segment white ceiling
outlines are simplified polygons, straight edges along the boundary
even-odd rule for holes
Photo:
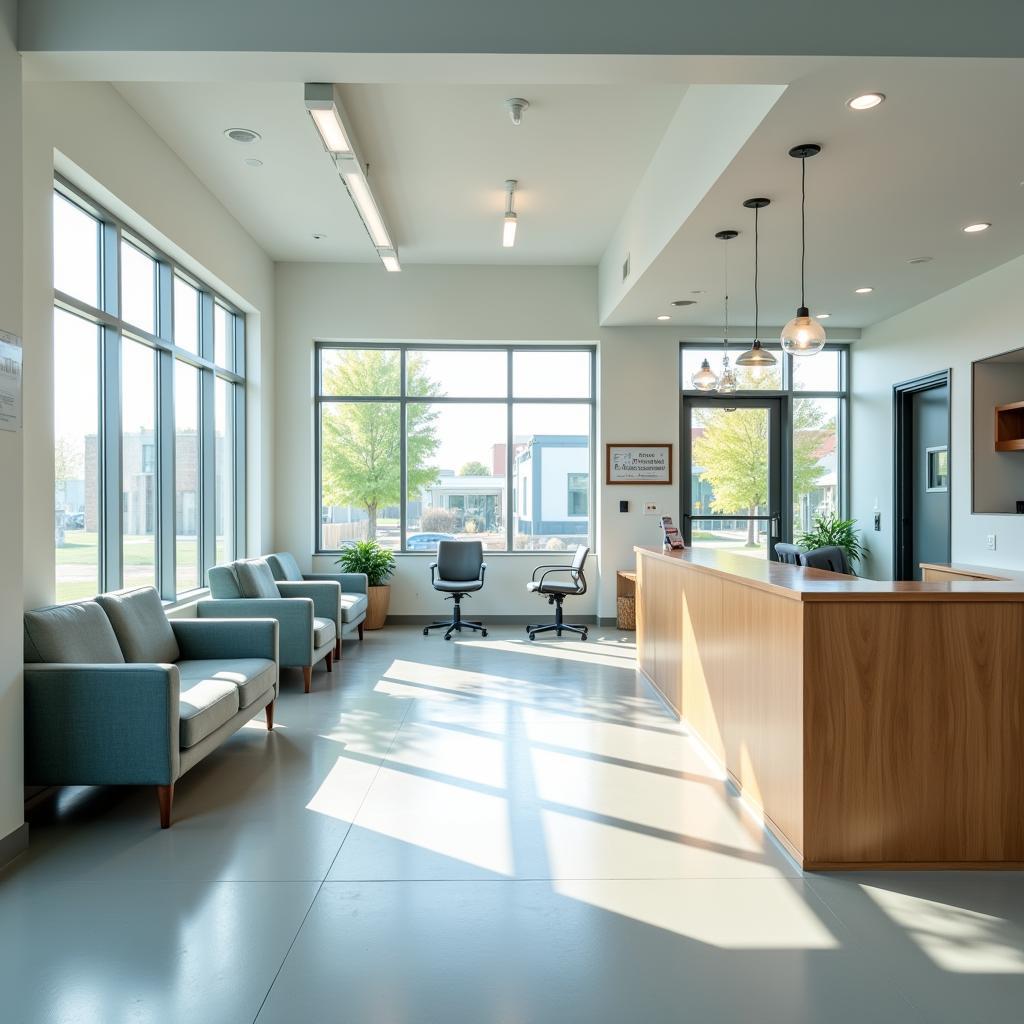
[[[828,326],[858,328],[879,321],[1024,253],[1024,134],[1016,129],[1024,86],[1024,60],[810,59],[770,63],[722,57],[718,80],[789,82],[788,88],[735,158],[606,320],[609,325],[654,324],[659,313],[671,313],[670,329],[719,323],[721,314],[723,244],[712,236],[726,226],[743,232],[731,246],[731,313],[734,324],[752,324],[752,216],[740,203],[754,194],[774,201],[762,214],[761,323],[778,325],[792,316],[798,298],[799,164],[787,156],[788,147],[807,140],[823,144],[823,154],[808,162],[808,299],[813,311],[830,311]],[[634,58],[628,75],[610,62],[606,81],[587,65],[588,84],[495,85],[475,63],[451,58],[451,78],[471,67],[480,80],[468,85],[426,80],[344,85],[343,95],[374,186],[405,263],[597,264],[608,245],[687,88],[662,58]],[[372,262],[373,249],[303,110],[301,81],[119,82],[116,87],[275,259]],[[514,250],[499,247],[506,177],[519,177],[520,235]],[[849,95],[880,89],[889,99],[874,111],[855,114],[844,106]],[[533,103],[520,128],[512,126],[504,109],[505,97],[523,94]],[[236,125],[259,130],[264,139],[253,147],[230,143],[221,132]],[[690,66],[704,83],[717,80],[708,60]],[[964,223],[992,221],[988,232],[965,236]],[[667,305],[674,298],[696,298],[698,304],[680,312]],[[559,58],[523,67],[524,81]],[[247,155],[264,160],[258,169],[244,166]],[[869,297],[853,294],[860,284],[876,289]],[[907,264],[916,256],[934,257],[927,265]]]
[[[343,100],[356,139],[370,167],[369,177],[404,263],[596,264],[685,89],[677,84],[531,86],[524,90],[531,105],[520,126],[513,126],[503,103],[522,90],[512,85],[364,84],[343,87]],[[374,250],[306,114],[301,83],[146,83],[118,83],[117,89],[182,158],[275,260],[376,261]],[[513,251],[500,247],[505,179],[518,178],[519,237]],[[262,133],[262,141],[244,146],[225,139],[223,130],[240,125]],[[247,156],[263,160],[261,168],[245,166]]]

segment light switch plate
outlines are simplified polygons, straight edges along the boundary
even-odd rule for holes
[[[874,512],[874,529],[877,533],[881,531],[881,512]]]
[[[653,501],[644,501],[644,510],[643,514],[653,516],[659,515],[659,511],[658,504]]]
[[[997,539],[995,534],[989,534],[986,538],[986,545],[988,550],[995,551],[997,544]]]

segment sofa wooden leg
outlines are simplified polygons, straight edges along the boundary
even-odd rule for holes
[[[337,640],[334,652],[334,656],[336,660],[340,660],[342,655],[342,644],[340,635]]]
[[[266,705],[265,710],[266,723],[268,731],[272,731],[274,726],[274,701],[272,701]]]
[[[364,636],[364,624],[359,622],[358,627],[358,636],[360,641],[362,641]]]
[[[326,668],[328,672],[333,672],[333,664],[334,656],[333,652],[328,652],[325,657],[326,664]]]
[[[164,786],[157,786],[157,793],[159,804],[161,829],[168,829],[171,824],[171,813],[174,790],[174,783],[170,785]]]
[[[304,691],[307,695],[311,691],[312,675],[312,666],[304,666],[302,670],[303,671],[304,685]]]

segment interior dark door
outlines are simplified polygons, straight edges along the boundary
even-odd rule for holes
[[[894,574],[896,579],[921,580],[920,562],[948,562],[951,556],[950,455],[950,388],[948,374],[944,373],[896,386],[896,536]]]
[[[783,538],[783,493],[782,402],[780,398],[685,397],[682,408],[681,530],[687,546],[723,549],[759,558],[775,559],[774,545]]]
[[[946,385],[915,393],[912,399],[913,456],[912,461],[913,485],[912,548],[912,578],[921,579],[920,562],[948,562],[950,558],[950,517],[948,452],[949,440],[949,389]]]

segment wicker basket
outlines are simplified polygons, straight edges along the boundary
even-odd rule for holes
[[[623,630],[636,630],[636,603],[635,596],[617,596],[617,615],[616,624],[618,629]]]

